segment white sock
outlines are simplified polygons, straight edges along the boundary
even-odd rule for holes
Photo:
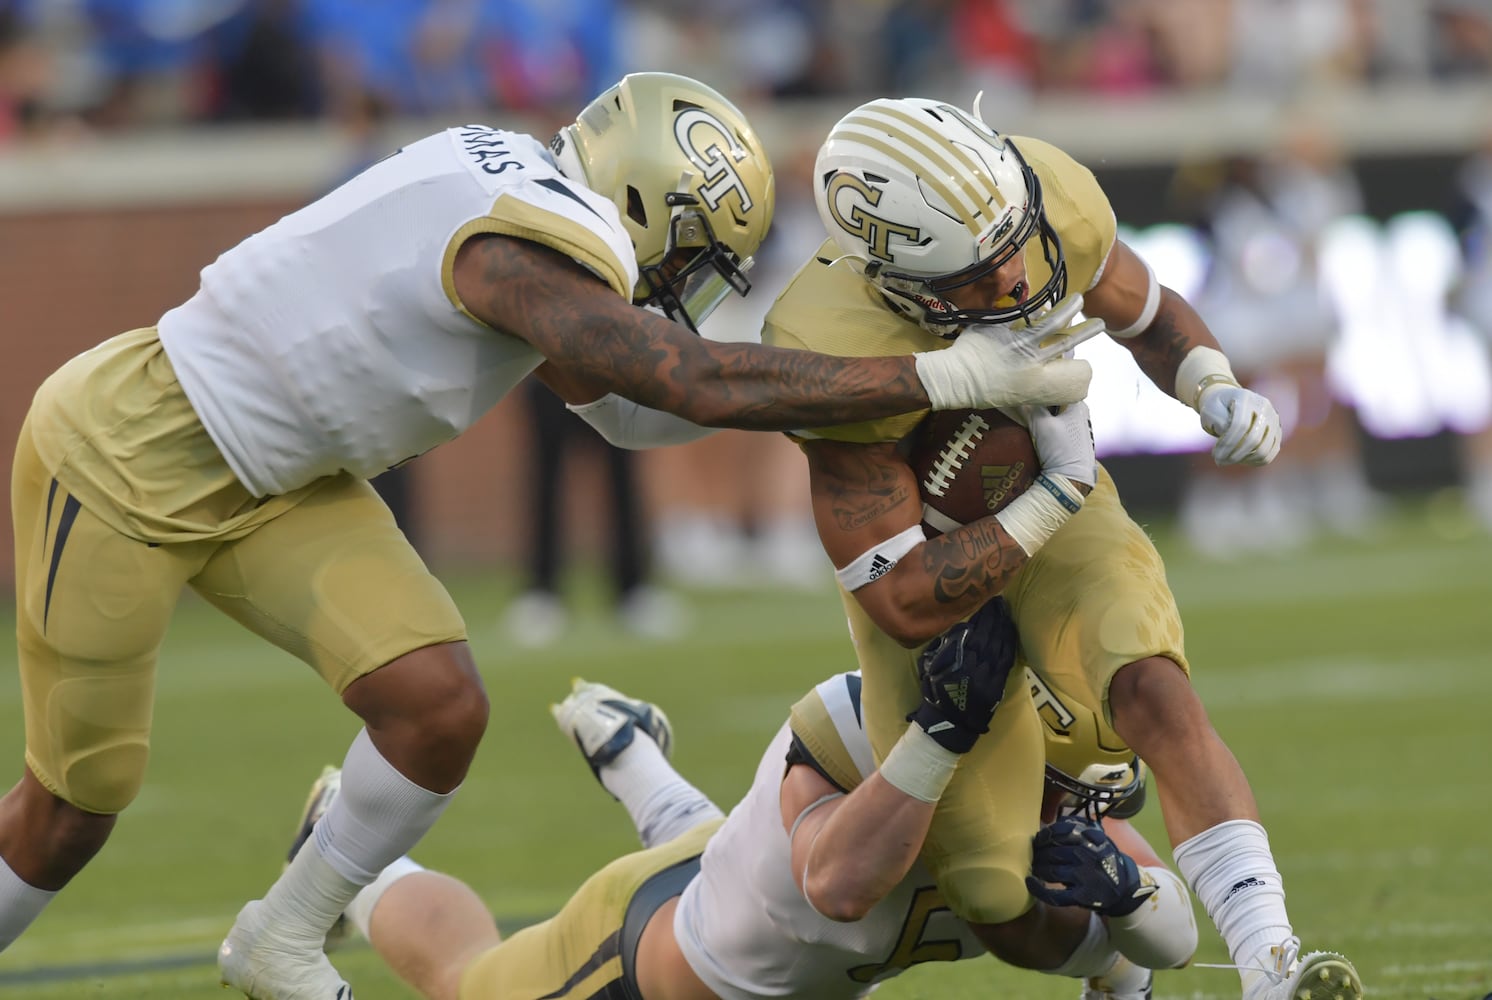
[[[378,751],[365,729],[352,742],[343,764],[340,789],[330,808],[314,828],[314,841],[327,862],[346,878],[360,886],[371,883],[388,865],[409,852],[443,812],[456,792],[440,794],[424,789],[401,774]]]
[[[615,759],[600,769],[601,782],[627,809],[644,847],[649,848],[669,841],[705,821],[721,818],[723,814],[713,802],[678,773],[651,739],[640,733]]]
[[[1062,964],[1047,974],[1082,979],[1101,976],[1111,970],[1120,959],[1120,955],[1109,942],[1107,929],[1102,919],[1096,914],[1091,914],[1085,935],[1074,950]]]
[[[428,791],[401,775],[378,751],[364,729],[352,742],[343,764],[340,791],[295,858],[263,898],[269,916],[268,924],[289,939],[312,942],[319,951],[323,936],[363,886],[373,882],[384,869],[409,851],[442,813],[454,793],[441,794]]]
[[[383,870],[373,882],[359,891],[345,911],[347,917],[365,939],[369,939],[369,928],[373,912],[382,896],[394,883],[408,875],[427,870],[406,855],[398,859]]]
[[[1269,950],[1294,934],[1286,912],[1284,886],[1273,860],[1265,830],[1256,821],[1232,820],[1214,826],[1176,846],[1173,853],[1177,866],[1216,925],[1239,970],[1246,991],[1264,971],[1275,966]]]
[[[20,936],[57,894],[57,892],[39,889],[25,882],[0,857],[0,953]]]

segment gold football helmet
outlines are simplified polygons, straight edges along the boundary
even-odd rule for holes
[[[775,198],[773,172],[760,140],[741,112],[715,90],[693,79],[668,73],[630,73],[583,109],[575,122],[556,133],[550,147],[563,172],[613,201],[632,240],[640,272],[633,302],[654,307],[693,330],[732,290],[745,296],[751,287],[746,274],[771,222]]]
[[[1049,786],[1058,793],[1057,816],[1079,815],[1096,822],[1106,815],[1123,818],[1135,815],[1143,805],[1145,796],[1145,768],[1136,754],[1110,735],[1095,711],[1068,696],[1061,695],[1027,666],[1026,673],[1038,713],[1043,723],[1046,759],[1045,775]]]

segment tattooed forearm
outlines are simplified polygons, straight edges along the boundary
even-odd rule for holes
[[[679,325],[632,306],[569,258],[530,242],[500,237],[472,239],[458,253],[456,279],[460,299],[479,319],[529,342],[557,367],[648,406],[676,414],[701,425],[764,430],[785,430],[867,420],[924,408],[928,401],[910,355],[886,358],[845,358],[744,344],[721,344],[698,338]]]
[[[1025,554],[991,517],[981,519],[938,538],[930,540],[922,545],[922,567],[931,579],[933,599],[940,605],[955,605],[961,618],[1004,590],[1011,578],[1026,562]]]
[[[1142,371],[1160,388],[1174,396],[1176,375],[1181,363],[1192,349],[1198,346],[1218,347],[1217,342],[1195,310],[1183,299],[1168,289],[1163,289],[1161,305],[1153,322],[1142,335],[1120,342],[1130,350]]]
[[[887,456],[882,448],[871,446],[825,444],[814,451],[818,469],[826,470],[832,466],[832,475],[822,470],[817,479],[840,531],[855,532],[901,507],[915,496],[915,485],[908,481],[905,463]]]

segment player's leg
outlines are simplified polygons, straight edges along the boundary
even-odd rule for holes
[[[663,844],[706,822],[723,818],[722,810],[674,769],[668,759],[672,746],[672,729],[660,707],[625,695],[609,687],[577,678],[567,699],[550,709],[560,729],[573,740],[601,784],[627,809],[645,849]]]
[[[1154,772],[1178,868],[1201,900],[1243,972],[1246,990],[1281,982],[1297,947],[1285,909],[1282,886],[1246,775],[1212,725],[1189,680],[1180,620],[1157,552],[1145,534],[1124,511],[1106,473],[1080,513],[1035,556],[1008,592],[1029,662],[1058,693],[1074,693],[1088,704],[1101,703],[1118,742],[1132,747]],[[1344,972],[1345,986],[1351,987],[1357,976]]]
[[[366,483],[348,478],[328,485],[246,537],[223,546],[192,583],[205,598],[254,631],[311,664],[365,723],[343,761],[341,791],[293,861],[264,897],[245,906],[219,957],[225,980],[253,995],[290,996],[297,983],[337,984],[321,949],[325,933],[360,889],[414,845],[442,813],[467,770],[486,723],[488,703],[467,646],[459,613],[397,528],[385,505]]]
[[[143,781],[148,753],[157,651],[185,580],[211,547],[203,544],[151,547],[113,531],[58,485],[38,459],[27,424],[18,441],[12,481],[12,505],[16,543],[17,636],[26,730],[26,768],[21,779],[0,801],[0,951],[22,933],[54,895],[104,846],[119,812],[135,797]]]

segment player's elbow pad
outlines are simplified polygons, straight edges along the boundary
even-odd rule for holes
[[[1114,948],[1135,964],[1157,970],[1176,968],[1186,965],[1194,955],[1199,937],[1189,893],[1180,877],[1168,869],[1160,867],[1145,867],[1144,871],[1159,885],[1158,891],[1132,914],[1108,920],[1110,942]]]
[[[653,409],[612,393],[586,404],[567,404],[567,408],[581,417],[614,446],[636,450],[692,442],[713,433],[715,429],[701,426],[670,413]]]

